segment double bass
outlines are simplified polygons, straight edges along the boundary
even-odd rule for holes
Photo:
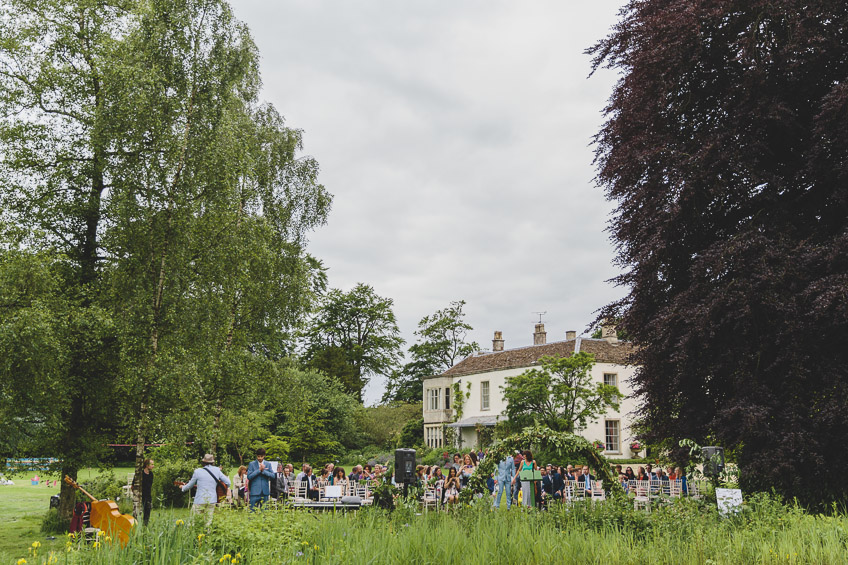
[[[64,478],[64,482],[88,496],[91,500],[90,525],[103,531],[108,535],[119,540],[122,547],[125,547],[128,541],[130,533],[136,522],[133,516],[126,514],[121,514],[116,503],[110,500],[98,500],[84,489],[72,479],[67,474]]]

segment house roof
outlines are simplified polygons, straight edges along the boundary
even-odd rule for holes
[[[439,376],[460,376],[493,371],[517,368],[530,367],[538,364],[538,360],[544,356],[569,356],[578,351],[584,351],[594,355],[596,363],[610,363],[624,365],[628,364],[628,359],[636,350],[630,342],[622,341],[611,343],[604,339],[578,338],[574,339],[495,352],[485,352],[472,355],[459,362]]]

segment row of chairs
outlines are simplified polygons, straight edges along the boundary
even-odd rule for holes
[[[643,481],[633,480],[629,481],[627,486],[628,492],[634,494],[634,505],[635,509],[643,508],[649,510],[651,505],[669,498],[675,498],[683,496],[688,496],[694,498],[702,498],[705,487],[704,481],[695,480],[684,482],[681,478],[673,481],[641,480]]]

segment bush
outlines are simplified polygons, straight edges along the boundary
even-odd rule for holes
[[[191,477],[198,463],[181,460],[173,461],[158,462],[154,471],[154,478],[152,491],[154,506],[162,506],[182,508],[188,506],[189,500],[189,493],[184,493],[177,487],[173,485],[174,481],[187,482]]]
[[[115,501],[119,500],[122,494],[122,488],[126,483],[126,479],[121,479],[116,477],[114,471],[110,471],[101,473],[94,478],[80,484],[80,486],[97,499],[106,499]],[[78,490],[77,493],[77,501],[84,502],[90,502],[89,498]]]
[[[48,534],[63,534],[69,530],[69,521],[60,518],[57,508],[52,508],[47,511],[42,519],[41,528],[41,532]]]

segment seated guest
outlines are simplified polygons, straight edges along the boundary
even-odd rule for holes
[[[331,464],[326,464],[323,468],[320,475],[319,480],[321,484],[332,484],[331,475],[332,471]]]
[[[563,473],[563,480],[573,481],[576,480],[573,467],[570,463],[569,465],[567,465],[565,469],[565,473]]]
[[[334,469],[332,485],[337,486],[341,486],[343,490],[341,492],[345,493],[348,481],[345,475],[345,471],[343,467],[339,467]]]
[[[686,477],[683,473],[681,468],[677,467],[675,470],[675,475],[681,483],[681,491],[683,495],[688,495],[688,482]]]
[[[361,476],[362,470],[362,466],[360,465],[356,465],[352,470],[348,478],[351,481],[359,481]]]
[[[639,466],[636,475],[636,480],[642,481],[649,480],[651,479],[647,473],[645,468],[641,466]]]
[[[669,480],[672,481],[676,480],[677,477],[675,473],[675,469],[673,467],[669,466],[667,469],[667,475]]]
[[[486,482],[486,487],[489,492],[489,494],[493,496],[494,495],[495,485],[495,481],[494,474],[490,474]]]
[[[319,492],[318,479],[313,473],[311,466],[307,466],[305,481],[307,485],[307,497],[313,500],[319,500]]]
[[[620,464],[616,464],[615,467],[615,474],[616,476],[620,476],[623,472],[622,470],[622,466]]]
[[[286,499],[293,488],[293,481],[292,472],[293,468],[290,464],[283,467],[281,466],[283,470],[281,474],[278,475],[276,483],[276,489],[278,494],[278,498]]]
[[[445,482],[443,490],[443,503],[445,498],[447,499],[447,503],[450,504],[457,502],[458,500],[459,491],[461,488],[457,471],[455,467],[451,467],[449,470],[448,476]]]
[[[636,480],[636,476],[633,471],[632,467],[628,466],[625,470],[625,477],[626,475],[628,481],[632,480]]]
[[[373,468],[370,464],[366,464],[363,469],[362,473],[361,480],[369,480],[373,479],[374,475],[373,472]]]
[[[561,467],[553,467],[553,472],[551,476],[552,488],[552,495],[554,499],[558,501],[562,499],[565,486],[564,484],[564,480],[560,472]]]
[[[587,495],[591,495],[592,486],[592,482],[595,481],[595,476],[590,473],[589,467],[584,465],[582,469],[582,475],[583,487]]]
[[[653,469],[653,468],[652,464],[648,464],[646,467],[646,474],[650,480],[654,479],[656,475]]]
[[[444,481],[445,477],[441,469],[436,465],[433,469],[432,475],[429,481],[430,484],[435,485],[440,481]]]

